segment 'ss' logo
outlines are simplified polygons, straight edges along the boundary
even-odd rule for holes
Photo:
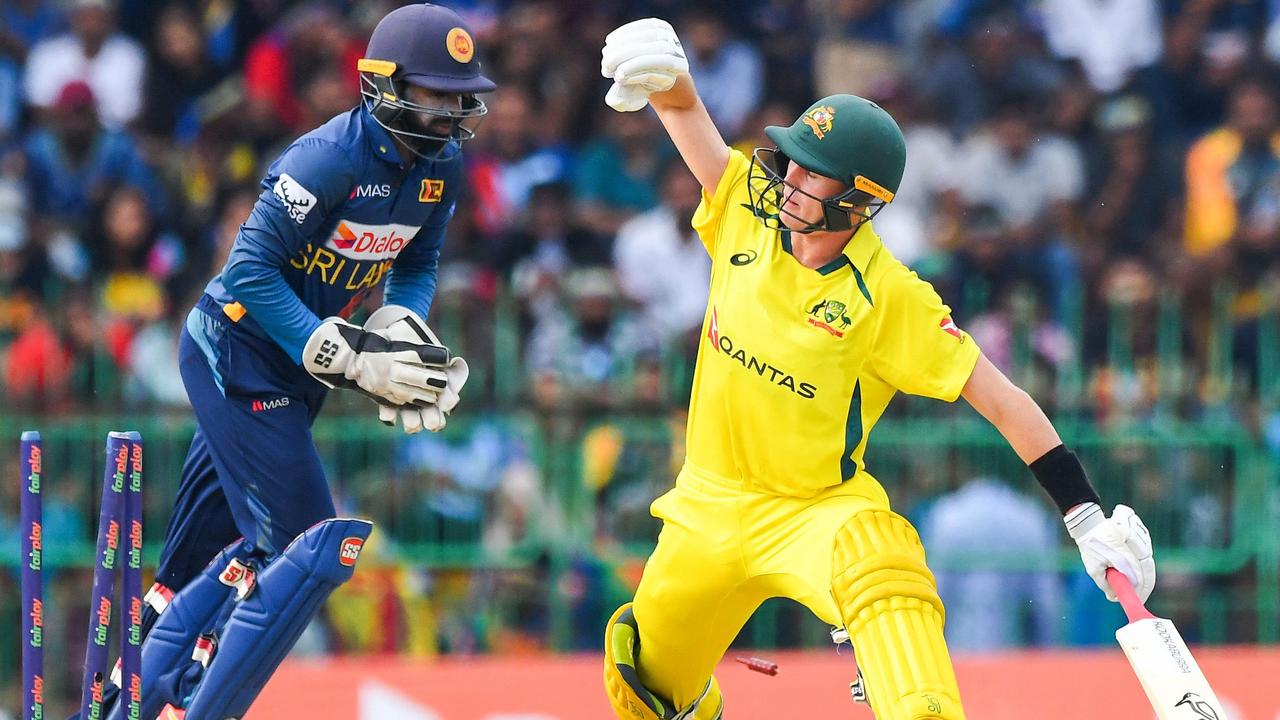
[[[735,266],[745,266],[757,259],[757,252],[750,250],[736,253],[730,257],[730,263]]]

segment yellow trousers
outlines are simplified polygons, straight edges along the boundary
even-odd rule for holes
[[[788,597],[804,605],[827,624],[844,627],[840,605],[832,593],[832,581],[844,568],[833,569],[835,535],[858,513],[871,510],[888,511],[888,498],[879,483],[865,474],[808,498],[782,497],[758,492],[739,481],[722,478],[686,463],[673,489],[653,502],[650,512],[664,522],[656,548],[647,563],[633,605],[640,636],[639,677],[647,688],[683,707],[698,697],[727,648],[754,611],[769,597]],[[866,648],[889,662],[914,662],[925,651],[931,664],[942,663],[953,687],[954,678],[941,636],[941,617],[920,648]],[[964,717],[960,713],[937,717]],[[896,637],[883,644],[898,644]]]

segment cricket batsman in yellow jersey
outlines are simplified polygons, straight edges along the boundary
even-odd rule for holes
[[[790,597],[848,633],[862,668],[868,701],[880,720],[960,720],[965,714],[943,634],[944,611],[917,532],[891,509],[884,489],[864,467],[863,456],[872,429],[896,392],[953,400],[961,396],[997,427],[1058,505],[1089,573],[1113,601],[1104,570],[1118,567],[1146,599],[1155,584],[1150,535],[1131,509],[1119,505],[1108,519],[1083,469],[1035,402],[1000,373],[955,323],[937,293],[885,249],[869,221],[897,192],[906,160],[903,135],[891,117],[873,102],[847,94],[820,99],[791,126],[765,129],[776,148],[758,148],[751,159],[727,147],[697,94],[680,44],[670,24],[653,18],[625,24],[607,36],[601,71],[614,82],[605,101],[619,112],[653,107],[704,192],[693,223],[714,263],[688,418],[687,457],[673,489],[655,501],[651,511],[665,523],[633,601],[619,609],[606,628],[604,683],[619,719],[721,718],[724,704],[712,670],[750,615],[767,597]],[[1000,517],[974,517],[974,523],[1000,523]]]

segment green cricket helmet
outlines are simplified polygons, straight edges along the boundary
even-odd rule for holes
[[[900,184],[905,164],[905,142],[902,132],[891,116],[876,103],[854,95],[838,94],[818,100],[789,127],[769,126],[764,131],[777,147],[755,149],[748,179],[748,190],[753,211],[766,226],[778,229],[784,228],[780,217],[784,213],[807,225],[800,232],[851,230],[870,219],[892,200]],[[831,198],[817,198],[787,182],[785,178],[791,161],[814,173],[841,181],[847,188]],[[783,208],[784,198],[795,191],[821,202],[824,217],[817,221],[797,217]]]

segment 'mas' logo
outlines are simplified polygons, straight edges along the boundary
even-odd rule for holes
[[[340,221],[331,237],[326,245],[340,256],[362,260],[379,260],[395,258],[419,230],[418,227],[400,224],[368,225],[347,221]]]
[[[760,377],[789,390],[802,398],[811,399],[816,396],[816,386],[806,382],[799,382],[789,373],[755,356],[740,346],[736,345],[730,336],[719,331],[717,311],[713,305],[711,318],[706,336],[707,340],[719,351],[723,353],[746,369],[756,373]]]
[[[810,316],[807,320],[810,325],[824,330],[837,338],[843,337],[843,330],[847,330],[851,324],[851,319],[846,315],[847,306],[845,302],[834,300],[822,300],[809,311]]]

